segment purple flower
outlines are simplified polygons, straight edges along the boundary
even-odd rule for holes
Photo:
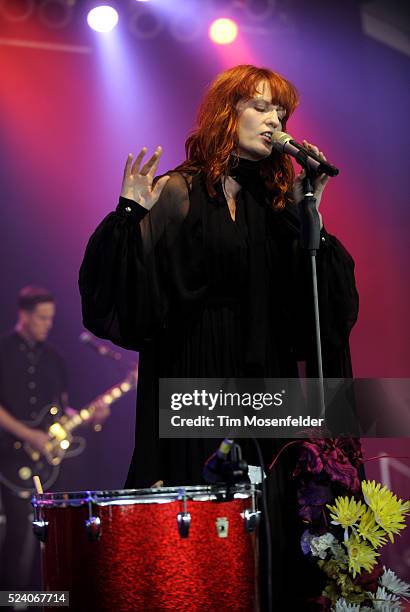
[[[331,481],[338,483],[347,490],[354,492],[359,491],[360,485],[357,468],[362,461],[361,451],[359,442],[351,438],[338,438],[334,439],[324,439],[306,440],[301,445],[301,451],[293,476],[297,476],[303,473],[307,473],[315,475],[325,473]]]
[[[349,456],[343,451],[343,446],[339,444],[339,440],[337,439],[332,441],[333,443],[332,447],[326,450],[322,458],[324,465],[324,470],[328,475],[332,481],[336,482],[349,491],[356,492],[360,489],[360,485],[357,468],[352,464]]]
[[[363,463],[363,457],[361,445],[360,440],[355,438],[344,437],[337,439],[338,447],[348,456],[351,463],[357,468]]]
[[[317,483],[313,480],[301,487],[298,491],[299,514],[303,520],[310,522],[318,522],[322,517],[322,509],[326,503],[330,503],[333,499],[330,489],[328,486]]]
[[[298,476],[302,472],[307,472],[315,474],[319,474],[323,468],[323,464],[320,457],[322,448],[314,441],[306,441],[301,444],[302,449],[295,469],[293,473],[294,476]],[[316,441],[321,443],[321,440]]]
[[[307,528],[303,533],[301,537],[300,544],[302,551],[305,555],[307,555],[311,553],[310,544],[313,537],[315,537]]]

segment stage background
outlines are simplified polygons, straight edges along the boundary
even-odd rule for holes
[[[124,376],[126,369],[98,356],[77,341],[82,329],[77,277],[86,242],[99,221],[116,206],[126,155],[146,145],[151,150],[160,143],[165,151],[159,169],[162,173],[184,160],[184,140],[194,124],[197,105],[210,80],[221,70],[239,63],[262,64],[285,75],[298,87],[302,103],[287,127],[296,139],[314,141],[340,169],[340,176],[332,180],[323,199],[322,210],[327,231],[336,234],[356,260],[357,283],[360,295],[360,316],[351,338],[354,372],[357,377],[408,377],[410,368],[409,315],[409,225],[407,152],[409,98],[407,84],[409,58],[398,45],[391,45],[364,34],[363,2],[284,2],[268,19],[251,21],[239,11],[238,24],[245,23],[236,42],[223,48],[209,41],[206,31],[189,42],[175,39],[167,20],[175,19],[176,7],[161,14],[162,28],[156,37],[138,40],[124,24],[109,36],[100,36],[85,26],[79,12],[69,27],[50,30],[40,21],[35,11],[27,21],[12,22],[0,12],[0,118],[2,145],[0,172],[2,222],[0,228],[1,296],[0,329],[5,331],[14,325],[16,295],[23,284],[36,283],[50,288],[57,298],[57,316],[51,339],[65,356],[69,372],[71,405],[78,408]],[[87,433],[88,451],[65,468],[64,484],[68,488],[122,488],[132,450],[135,406],[133,394],[116,403],[110,420],[100,434]],[[385,480],[401,496],[409,494],[409,459],[369,461],[366,467],[368,477]],[[365,440],[364,447],[367,457],[385,453],[401,457],[410,456],[408,440]],[[409,579],[410,541],[408,534],[401,539],[388,563]],[[206,24],[211,13],[195,13]],[[224,17],[232,3],[222,1]],[[185,15],[191,3],[183,2]],[[131,354],[124,359],[137,359]]]

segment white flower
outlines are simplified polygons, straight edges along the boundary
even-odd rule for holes
[[[389,591],[401,597],[410,597],[410,585],[403,581],[399,579],[393,571],[383,566],[384,574],[380,577],[379,582],[380,586],[385,587]]]
[[[358,604],[350,604],[343,598],[339,598],[336,603],[336,607],[334,608],[334,612],[360,612],[360,605]]]
[[[401,612],[402,608],[400,604],[399,598],[395,595],[387,592],[384,587],[378,587],[378,588],[375,594],[370,592],[367,593],[372,600],[373,609],[382,612]]]
[[[337,541],[331,533],[327,532],[321,536],[316,536],[312,538],[310,544],[310,548],[312,555],[320,558],[321,559],[326,559],[327,550]]]

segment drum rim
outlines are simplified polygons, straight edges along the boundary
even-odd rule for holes
[[[255,484],[247,483],[230,486],[222,485],[201,485],[166,487],[159,487],[135,489],[101,490],[83,490],[67,492],[49,492],[33,495],[32,502],[34,506],[50,507],[63,505],[68,506],[76,506],[91,503],[98,505],[113,505],[143,503],[166,503],[185,499],[195,501],[211,501],[220,498],[235,499],[252,497],[255,493]],[[137,501],[138,497],[142,500]]]

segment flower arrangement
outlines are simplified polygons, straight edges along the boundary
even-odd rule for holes
[[[394,543],[394,536],[400,534],[405,527],[405,516],[410,513],[410,502],[398,499],[390,490],[372,481],[359,481],[359,470],[362,460],[359,441],[347,438],[319,440],[304,440],[294,474],[299,480],[298,496],[300,517],[310,526],[302,533],[301,547],[304,554],[315,560],[326,578],[326,584],[321,597],[314,601],[322,612],[363,612],[371,610],[379,610],[383,612],[402,610],[400,598],[410,598],[410,586],[400,579],[391,571],[380,564],[378,550],[389,540]]]

